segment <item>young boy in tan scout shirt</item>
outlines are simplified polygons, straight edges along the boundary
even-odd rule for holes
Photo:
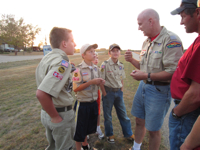
[[[76,123],[74,139],[76,142],[76,148],[77,150],[81,150],[81,141],[83,150],[91,149],[88,143],[87,142],[87,135],[91,134],[96,132],[97,125],[98,109],[96,99],[97,101],[98,95],[98,91],[99,87],[97,87],[101,84],[104,85],[105,81],[102,79],[98,77],[100,77],[100,73],[98,67],[91,62],[94,61],[95,57],[95,50],[98,46],[97,44],[89,45],[91,44],[86,44],[81,47],[80,52],[83,59],[82,63],[78,65],[76,70],[74,71],[72,81],[73,79],[73,88],[74,92],[77,92],[77,100],[74,107],[76,111],[76,116],[75,123]]]
[[[109,52],[110,58],[106,61],[103,62],[101,66],[101,77],[105,80],[105,84],[102,88],[102,98],[104,115],[104,119],[105,133],[107,137],[107,141],[110,143],[115,143],[114,139],[112,123],[112,115],[111,117],[112,109],[113,105],[114,105],[119,120],[121,125],[124,136],[133,141],[134,137],[134,136],[131,129],[131,124],[130,120],[127,115],[126,110],[124,103],[123,96],[123,80],[125,77],[125,73],[123,64],[118,60],[120,53],[121,48],[116,44],[112,44],[109,48]]]
[[[71,73],[73,68],[69,62],[68,55],[73,55],[76,45],[73,38],[72,31],[65,28],[61,28],[55,27],[51,30],[49,38],[52,47],[52,51],[45,56],[43,58],[37,67],[36,72],[36,76],[37,90],[36,95],[38,99],[42,106],[41,115],[41,121],[46,129],[46,136],[49,143],[47,150],[55,150],[53,149],[59,150],[63,149],[68,150],[72,149],[74,143],[73,138],[75,123],[74,118],[75,120],[74,110],[73,112],[72,105],[74,100],[72,94],[72,77]]]

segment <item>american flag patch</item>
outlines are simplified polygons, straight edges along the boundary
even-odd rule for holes
[[[102,65],[101,68],[105,68],[105,65]]]
[[[83,72],[82,75],[84,76],[89,74],[87,72]]]
[[[61,65],[67,68],[68,68],[68,62],[64,60],[62,60]]]
[[[54,71],[53,76],[54,76],[60,80],[62,80],[63,76],[58,73],[59,72]]]

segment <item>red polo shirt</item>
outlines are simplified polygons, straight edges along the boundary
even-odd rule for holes
[[[172,77],[171,84],[171,92],[172,98],[177,99],[182,99],[182,98],[187,90],[188,90],[190,86],[192,81],[194,81],[200,84],[200,34],[184,54],[179,60],[177,68]]]

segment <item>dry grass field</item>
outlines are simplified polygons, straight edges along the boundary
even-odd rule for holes
[[[36,98],[35,93],[36,89],[35,74],[35,70],[40,60],[34,60],[14,62],[4,63],[0,63],[0,126],[0,150],[44,150],[48,144],[45,135],[45,130],[40,121],[40,114],[41,106]],[[122,132],[121,127],[114,109],[113,107],[113,121],[114,133],[116,140],[116,144],[110,144],[104,139],[100,141],[95,134],[90,135],[89,143],[95,147],[100,150],[126,150],[132,146],[132,142],[131,142],[124,138]],[[123,55],[120,57],[120,61],[125,65],[126,78],[124,82],[124,99],[128,116],[130,117],[133,131],[135,127],[135,121],[134,117],[130,114],[132,103],[133,98],[138,86],[139,82],[134,80],[129,76],[130,72],[134,69],[133,66],[125,61]],[[70,56],[70,60],[77,65],[82,61],[81,56],[75,55],[77,56]],[[99,53],[99,66],[105,60],[109,57],[106,53]],[[144,141],[142,146],[142,150],[148,150],[148,134],[147,134]],[[101,128],[104,132],[103,120],[103,113],[101,110]],[[167,150],[162,144],[159,150]]]

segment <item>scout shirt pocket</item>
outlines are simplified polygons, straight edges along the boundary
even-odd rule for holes
[[[148,67],[149,67],[151,72],[154,73],[162,71],[162,51],[159,51],[153,50],[150,55],[149,58],[148,63]]]

